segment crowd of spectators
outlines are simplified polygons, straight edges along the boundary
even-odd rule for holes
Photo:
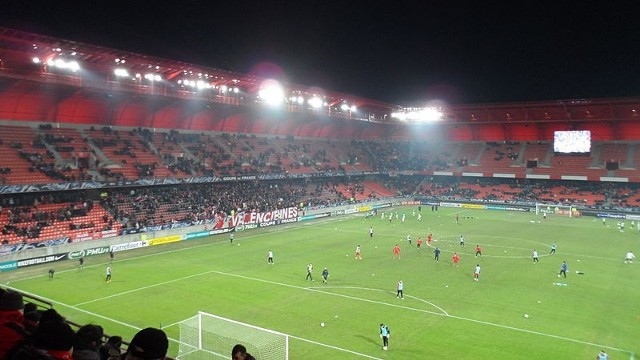
[[[25,302],[22,294],[17,292],[0,288],[0,359],[7,360],[150,360],[161,360],[165,358],[168,350],[168,338],[163,330],[149,327],[138,331],[128,343],[127,348],[123,349],[124,342],[121,336],[107,336],[104,332],[102,326],[95,324],[76,325],[67,321],[65,317],[52,308],[38,308],[34,302]]]

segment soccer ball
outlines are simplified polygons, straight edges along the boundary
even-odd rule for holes
[[[528,314],[524,314],[524,317],[527,318],[530,316]]]
[[[320,326],[323,327],[325,326],[325,323],[323,322],[321,322]]]
[[[387,346],[383,346],[383,350],[387,351],[385,350],[387,350]]]

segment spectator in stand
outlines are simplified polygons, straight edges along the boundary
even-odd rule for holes
[[[28,360],[39,359],[62,360],[72,360],[73,358],[71,351],[75,342],[76,335],[74,331],[54,309],[49,309],[42,313],[41,320],[31,337],[31,341],[26,343],[17,350],[13,360]]]
[[[251,354],[247,352],[247,350],[245,346],[241,344],[236,344],[233,348],[231,354],[231,359],[234,360],[256,360]]]
[[[104,333],[102,326],[92,324],[88,324],[79,328],[76,332],[76,340],[73,349],[73,360],[100,360],[101,358],[99,350],[102,345],[102,340]]]
[[[101,360],[120,360],[122,355],[121,351],[122,341],[122,337],[118,336],[111,336],[106,342],[99,350]]]
[[[168,348],[168,339],[164,331],[154,328],[149,327],[139,331],[133,338],[128,346],[127,351],[123,356],[123,360],[163,360],[166,356]]]
[[[1,295],[0,302],[0,359],[5,359],[13,349],[27,338],[28,333],[24,326],[24,320],[23,313],[24,305],[22,295],[12,291],[8,291]]]

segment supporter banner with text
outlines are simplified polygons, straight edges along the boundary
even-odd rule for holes
[[[239,213],[230,218],[230,227],[236,227],[248,224],[252,224],[269,223],[273,221],[297,218],[298,216],[298,207],[290,207],[288,208],[280,209],[264,212],[251,212]]]

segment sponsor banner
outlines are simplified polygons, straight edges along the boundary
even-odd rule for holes
[[[288,208],[280,209],[263,212],[259,212],[239,213],[235,215],[231,218],[231,227],[233,227],[245,224],[250,224],[265,223],[277,220],[296,218],[298,217],[298,207],[290,207]]]
[[[150,245],[145,241],[136,241],[138,242],[133,242],[120,244],[112,245],[110,246],[110,250],[116,252],[130,250],[145,247]]]
[[[253,229],[258,228],[258,224],[243,224],[245,225],[240,225],[235,227],[236,232],[237,231],[241,231]]]
[[[113,230],[114,229],[110,230],[106,230],[101,232],[102,239],[103,238],[105,238],[114,237],[118,235],[117,230]]]
[[[214,235],[218,234],[227,233],[232,231],[232,229],[228,228],[224,228],[226,229],[222,229],[210,230],[209,233],[210,235]]]
[[[487,204],[486,209],[491,210],[505,210],[507,209],[503,206],[489,205],[488,206]]]
[[[402,205],[418,205],[421,203],[418,201],[404,201],[403,200]]]
[[[461,207],[461,204],[459,203],[441,202],[440,202],[439,206],[446,207],[452,207],[457,208]]]
[[[280,220],[280,223],[283,224],[289,223],[293,223],[298,221],[298,218],[293,218],[291,219],[284,219]]]
[[[597,212],[596,217],[601,218],[624,219],[627,217],[624,214],[612,213],[598,213]]]
[[[210,232],[208,231],[198,231],[200,232],[188,233],[185,236],[185,240],[187,240],[199,238],[206,237],[210,235]]]
[[[155,238],[148,241],[148,242],[150,246],[158,245],[168,243],[176,242],[182,240],[182,235],[172,235],[174,236],[170,236]]]
[[[532,211],[532,208],[522,207],[507,206],[506,205],[505,210],[510,211],[529,212]]]
[[[102,235],[101,232],[97,232],[93,233],[94,232],[90,233],[86,233],[76,234],[74,238],[73,237],[73,241],[78,242],[80,242],[90,240],[95,240],[100,239]]]
[[[356,213],[357,211],[357,209],[349,208],[351,209],[345,209],[344,212],[345,215],[350,214]]]
[[[63,254],[58,254],[40,257],[26,259],[17,261],[17,267],[20,268],[29,266],[42,264],[60,261],[67,259],[67,253]]]
[[[364,207],[357,208],[356,211],[359,212],[367,212],[372,210],[372,207],[370,206],[362,206]]]
[[[373,208],[376,209],[382,208],[391,207],[391,203],[385,203],[387,204],[374,205]]]
[[[627,220],[639,221],[640,219],[640,215],[636,215],[629,214],[625,216]]]
[[[110,247],[108,246],[101,246],[103,247],[98,247],[77,251],[73,251],[68,253],[67,256],[68,259],[72,260],[87,256],[92,256],[106,254],[110,252]]]
[[[17,269],[17,262],[15,261],[7,261],[9,262],[4,262],[0,263],[0,272],[8,271]]]
[[[279,223],[279,220],[271,220],[273,221],[264,222],[259,224],[259,227],[267,227],[280,224]]]
[[[485,205],[479,204],[460,204],[461,209],[462,208],[471,209],[485,209],[486,207]]]
[[[332,215],[328,212],[324,213],[316,214],[312,215],[308,215],[300,217],[298,221],[303,221],[310,220],[327,217],[331,216]],[[355,210],[354,208],[353,210]]]
[[[425,201],[421,201],[420,203],[421,205],[436,206],[440,206],[441,203],[437,201],[431,201],[427,200]]]

